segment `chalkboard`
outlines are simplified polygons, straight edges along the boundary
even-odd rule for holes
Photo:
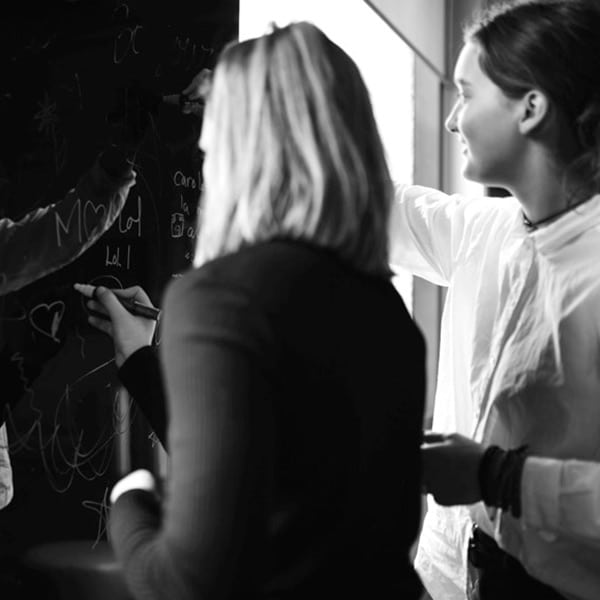
[[[26,547],[43,541],[74,538],[103,539],[108,491],[118,475],[114,452],[119,439],[132,425],[122,414],[111,340],[87,325],[85,303],[71,288],[75,281],[119,288],[141,284],[158,306],[167,283],[185,271],[191,260],[196,234],[196,213],[201,184],[201,156],[196,146],[201,123],[199,116],[182,114],[177,108],[163,103],[153,117],[136,157],[137,181],[118,220],[100,240],[72,264],[20,290],[0,298],[0,340],[3,345],[39,359],[42,372],[13,411],[7,424],[15,486],[15,500],[0,513],[0,563],[6,565]],[[111,137],[107,118],[123,90],[134,84],[159,97],[180,92],[200,69],[213,67],[220,48],[237,37],[238,2],[231,0],[149,2],[145,0],[47,0],[36,4],[26,1],[3,7],[0,30],[0,217],[19,218],[28,211],[60,200],[90,166]],[[78,214],[64,226],[85,228],[85,221]]]

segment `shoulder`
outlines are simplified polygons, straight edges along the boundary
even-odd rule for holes
[[[236,252],[215,259],[190,272],[175,285],[173,289],[205,289],[226,288],[258,297],[267,297],[276,288],[283,288],[289,283],[306,278],[307,274],[316,278],[320,272],[339,269],[339,262],[333,252],[303,242],[287,240],[274,240],[245,247]]]

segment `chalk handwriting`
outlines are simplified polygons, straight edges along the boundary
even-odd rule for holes
[[[113,61],[116,65],[122,63],[125,58],[131,54],[138,55],[140,52],[136,45],[136,39],[138,32],[144,28],[140,25],[136,25],[134,28],[126,27],[122,30],[119,33],[115,39],[113,49]]]
[[[187,189],[197,189],[197,183],[195,177],[191,176],[187,176],[183,173],[177,169],[173,176],[173,183],[175,187],[183,187]]]
[[[63,301],[58,300],[49,304],[43,303],[36,306],[29,312],[29,320],[31,325],[36,331],[60,344],[60,340],[57,335],[65,310],[65,305]]]
[[[122,258],[121,251],[121,246],[113,247],[106,245],[105,262],[105,266],[107,266],[130,269],[131,261],[131,247],[129,244],[126,246]],[[124,263],[120,262],[123,257]]]
[[[67,219],[66,224],[57,211],[55,218],[56,218],[56,226],[57,246],[61,247],[62,244],[61,231],[68,235],[72,226],[72,220],[76,217],[75,226],[77,230],[78,241],[81,243],[82,239],[81,232],[81,200],[78,198],[72,207]]]
[[[134,230],[137,234],[137,238],[142,236],[141,224],[142,222],[142,204],[141,197],[138,193],[137,200],[137,212],[136,216],[130,216],[125,219],[122,211],[118,218],[118,226],[119,232],[123,234],[128,232],[136,226],[138,227]],[[130,199],[127,206],[131,206],[131,201]]]
[[[83,210],[83,225],[86,239],[90,240],[91,234],[97,228],[99,223],[103,223],[106,212],[106,207],[102,204],[96,205],[90,200],[86,200]]]

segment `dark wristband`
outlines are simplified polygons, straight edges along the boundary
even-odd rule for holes
[[[521,480],[524,463],[527,457],[526,446],[507,451],[495,446],[490,446],[485,451],[480,463],[478,474],[481,493],[483,501],[487,505],[509,510],[515,518],[519,518],[521,514]]]

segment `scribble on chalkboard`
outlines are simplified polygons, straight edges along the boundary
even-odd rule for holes
[[[74,329],[74,333],[75,337],[79,340],[79,349],[81,357],[83,360],[85,357],[85,338],[81,333],[80,329],[76,326]]]
[[[115,39],[113,49],[113,62],[116,64],[121,64],[131,53],[138,55],[140,52],[136,45],[136,39],[137,33],[144,27],[140,25],[136,25],[134,28],[126,27],[120,31]]]
[[[98,515],[98,523],[95,541],[92,546],[93,550],[105,534],[107,529],[107,524],[109,512],[109,491],[106,487],[101,501],[97,502],[92,500],[86,500],[82,501],[82,506],[87,509],[91,510]]]
[[[117,13],[121,10],[123,11],[123,15],[124,19],[128,19],[129,17],[129,7],[127,3],[125,2],[120,2],[118,6],[116,6],[113,12],[113,14],[116,18],[118,15]]]
[[[65,309],[65,302],[58,300],[49,304],[43,303],[39,304],[32,309],[29,314],[29,321],[31,325],[36,331],[58,343],[61,341],[57,336],[64,313]]]
[[[62,493],[68,491],[76,475],[89,482],[103,476],[107,473],[112,463],[112,458],[115,451],[114,438],[122,433],[123,423],[118,417],[115,405],[118,401],[118,393],[114,394],[112,400],[112,420],[91,440],[82,427],[75,425],[65,428],[62,422],[61,414],[71,414],[81,399],[78,394],[74,394],[77,384],[97,371],[112,363],[114,358],[89,371],[74,382],[66,386],[55,408],[52,419],[42,419],[44,413],[34,405],[34,394],[30,392],[30,408],[34,417],[32,426],[25,432],[18,432],[9,410],[8,420],[17,439],[11,440],[10,451],[14,453],[25,448],[34,450],[29,440],[36,437],[35,452],[39,451],[41,462],[49,484],[55,492]]]
[[[54,159],[55,172],[60,173],[66,164],[67,158],[67,147],[66,140],[58,128],[59,121],[56,102],[51,99],[47,92],[45,92],[43,101],[38,103],[39,111],[34,114],[34,118],[38,123],[38,130],[51,139]]]

